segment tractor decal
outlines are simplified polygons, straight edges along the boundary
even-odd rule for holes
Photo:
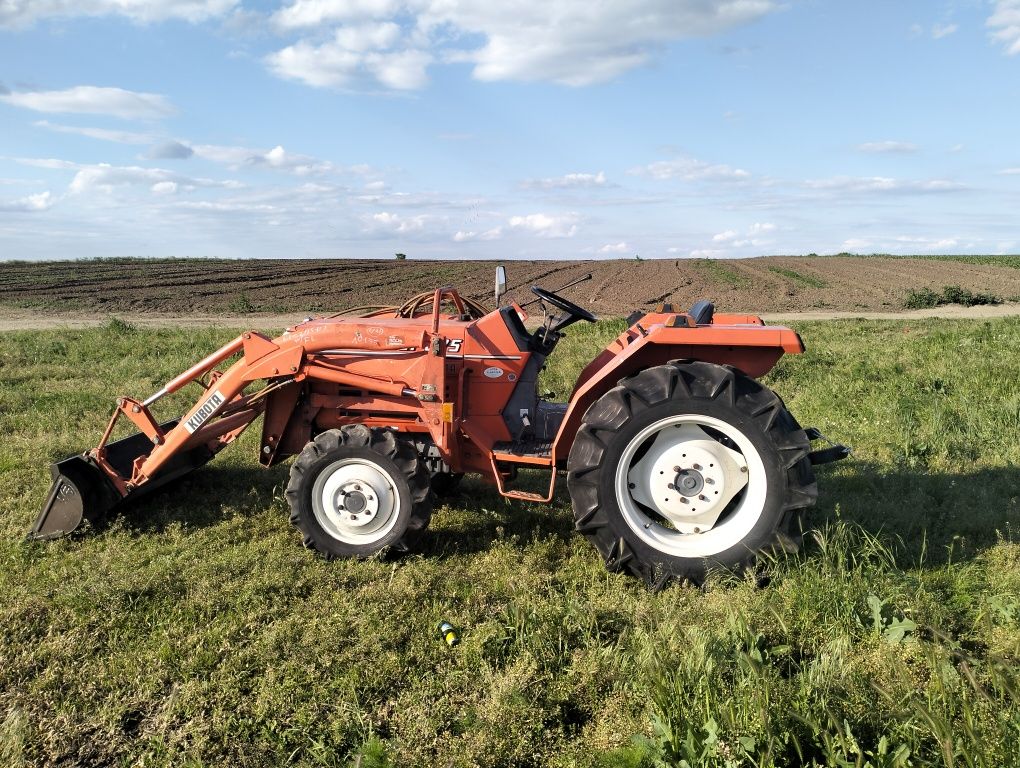
[[[191,435],[208,419],[225,400],[220,391],[216,390],[202,405],[196,413],[185,422],[185,428]]]

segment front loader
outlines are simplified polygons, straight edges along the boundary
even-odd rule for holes
[[[466,472],[480,475],[506,497],[543,503],[551,500],[564,474],[577,530],[590,539],[610,570],[631,573],[657,589],[675,578],[699,582],[713,565],[744,568],[763,550],[795,547],[799,516],[814,503],[817,494],[813,465],[843,458],[849,451],[841,446],[811,451],[818,430],[802,429],[777,395],[757,381],[784,355],[804,352],[800,337],[789,328],[766,325],[754,315],[717,313],[708,301],[681,312],[668,305],[632,315],[627,328],[583,369],[567,402],[551,402],[538,394],[538,375],[570,324],[597,318],[557,293],[532,286],[545,318],[537,329],[528,329],[525,306],[498,301],[505,290],[505,271],[500,266],[493,312],[446,286],[391,308],[363,308],[359,315],[308,319],[273,339],[254,331],[243,333],[142,400],[122,396],[97,447],[52,465],[51,492],[28,536],[47,539],[63,535],[206,463],[262,415],[259,461],[267,467],[294,456],[285,495],[304,544],[328,557],[364,557],[387,548],[411,549],[430,521],[433,492],[449,491]],[[178,419],[159,423],[149,410],[159,399],[190,385],[202,389],[194,405]],[[521,469],[542,471],[547,479],[542,492],[522,490],[516,481]],[[114,442],[109,439],[122,418],[131,421],[138,433]]]

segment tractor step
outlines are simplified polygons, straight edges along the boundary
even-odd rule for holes
[[[552,441],[546,440],[519,440],[515,441],[504,441],[495,443],[493,447],[495,461],[522,464],[529,464],[541,466],[548,466],[552,464]]]

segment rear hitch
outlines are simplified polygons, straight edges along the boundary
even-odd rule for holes
[[[807,455],[812,465],[819,465],[831,463],[848,458],[852,453],[852,449],[848,446],[841,444],[835,443],[827,438],[816,427],[809,427],[804,430],[809,440],[812,441],[820,440],[828,443],[830,447],[812,451]]]

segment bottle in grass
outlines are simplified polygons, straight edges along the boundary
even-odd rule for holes
[[[437,625],[437,629],[440,636],[450,647],[457,645],[460,641],[459,633],[453,625],[446,621],[442,621]]]

